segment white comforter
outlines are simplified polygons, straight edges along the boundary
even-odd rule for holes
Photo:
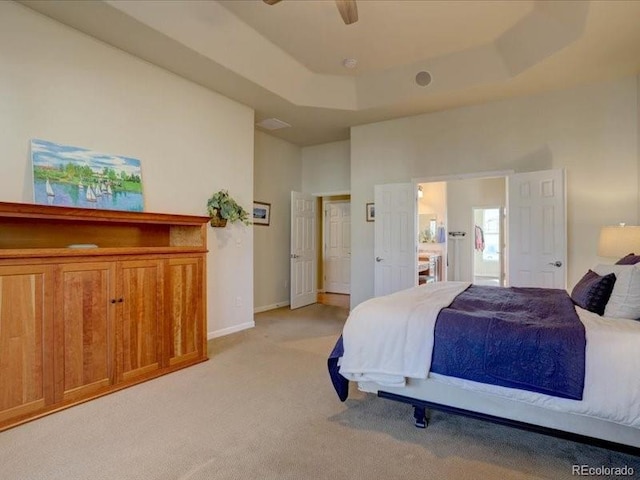
[[[599,418],[640,429],[640,321],[602,317],[577,307],[577,312],[585,327],[586,342],[585,384],[582,401],[560,398],[528,391],[479,383],[462,379],[429,373],[433,343],[433,330],[438,312],[450,304],[454,297],[467,288],[468,284],[460,282],[441,282],[413,288],[384,297],[375,298],[361,304],[352,311],[344,327],[343,336],[345,353],[341,360],[340,373],[351,381],[374,381],[382,386],[405,386],[406,377],[421,379],[429,378],[463,388],[499,396],[554,410]]]
[[[385,386],[404,386],[406,377],[425,379],[428,375],[432,356],[435,321],[441,309],[448,306],[458,294],[468,288],[469,282],[437,282],[408,289],[389,295],[371,299],[357,306],[350,314],[343,330],[344,354],[340,361],[340,374],[351,381],[373,381]]]

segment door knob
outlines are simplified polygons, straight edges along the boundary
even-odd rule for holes
[[[380,262],[384,259],[380,257],[376,257],[376,262]]]
[[[562,266],[564,264],[560,261],[556,261],[554,262],[550,262],[549,265],[553,266],[558,267],[558,268]]]
[[[294,259],[299,258],[299,255],[295,254],[291,254],[290,257],[290,258]]]

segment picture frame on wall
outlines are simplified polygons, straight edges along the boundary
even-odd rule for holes
[[[371,222],[375,221],[375,208],[374,203],[367,203],[366,206],[366,220],[367,222]]]
[[[270,222],[270,215],[271,205],[270,203],[254,201],[253,204],[253,224],[258,225],[269,226]]]
[[[136,211],[144,211],[141,165],[140,160],[127,156],[102,153],[87,148],[60,144],[40,139],[31,139],[31,158],[33,174],[33,182],[34,204],[109,210]]]

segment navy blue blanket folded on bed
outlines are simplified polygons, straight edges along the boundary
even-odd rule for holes
[[[450,306],[442,310],[437,319],[434,335],[434,348],[431,368],[432,372],[479,382],[520,389],[571,399],[581,400],[584,386],[585,356],[586,341],[584,327],[578,317],[573,303],[566,291],[557,289],[475,286],[471,286],[456,298]]]

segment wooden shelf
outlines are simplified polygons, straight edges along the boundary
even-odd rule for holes
[[[94,244],[101,248],[180,247],[200,247],[203,252],[206,248],[206,227],[209,217],[140,212],[97,210],[0,202],[0,251],[7,255],[6,250],[64,249],[73,244]],[[24,253],[34,257],[34,252]]]
[[[0,202],[0,217],[7,218],[45,218],[55,220],[110,223],[116,222],[140,224],[147,223],[177,225],[199,225],[208,221],[210,217],[175,214],[144,212],[134,212],[111,210],[91,209],[19,203]]]
[[[0,249],[0,259],[23,258],[62,257],[86,257],[87,255],[96,256],[135,255],[154,255],[196,253],[207,253],[206,247],[195,247],[167,246],[165,247],[129,247],[125,248],[121,247],[105,248],[35,248],[13,249]]]

